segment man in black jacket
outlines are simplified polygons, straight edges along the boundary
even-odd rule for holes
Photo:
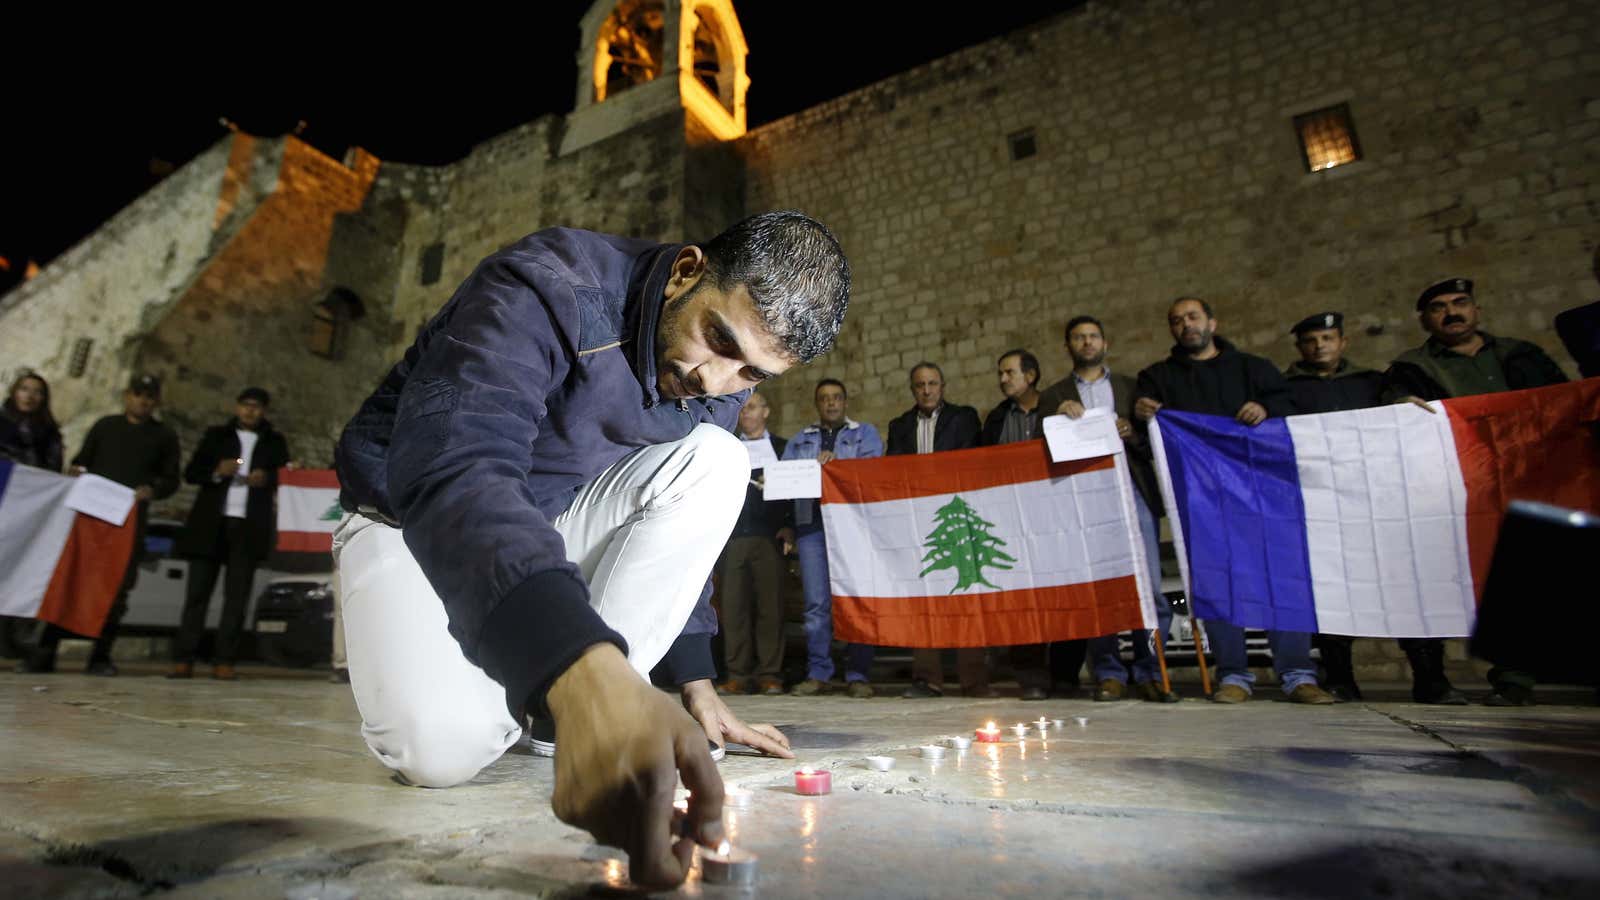
[[[978,414],[973,407],[947,403],[944,398],[944,380],[941,367],[934,363],[923,360],[910,369],[910,388],[914,403],[913,407],[891,421],[888,428],[886,455],[904,455],[966,449],[977,445],[980,429]],[[906,698],[926,698],[943,696],[942,650],[927,648],[913,650],[913,682],[901,695]],[[963,694],[968,697],[993,697],[997,694],[989,684],[985,647],[966,647],[957,649],[957,670]]]
[[[770,407],[766,398],[758,392],[751,394],[739,412],[738,432],[751,454],[752,472],[740,514],[717,565],[720,613],[728,680],[717,687],[720,693],[782,695],[783,625],[784,555],[793,550],[793,539],[783,530],[791,524],[793,504],[787,501],[764,501],[758,453],[762,463],[782,457],[787,441],[767,430]]]
[[[692,793],[685,826],[696,843],[717,847],[723,839],[722,786],[707,744],[734,741],[792,758],[781,732],[740,722],[714,689],[708,576],[736,520],[749,475],[749,456],[730,431],[745,397],[756,385],[831,349],[848,305],[850,268],[836,239],[820,223],[792,211],[746,218],[706,243],[667,245],[559,227],[535,233],[487,257],[461,285],[348,424],[335,452],[346,516],[334,539],[352,687],[372,751],[410,784],[444,787],[466,781],[505,752],[528,723],[536,751],[555,756],[554,811],[560,819],[628,852],[631,880],[644,886],[679,884],[687,873],[689,844],[674,845],[673,787],[679,776]],[[658,661],[681,687],[681,709],[645,680]]]
[[[123,395],[124,413],[101,418],[91,428],[80,451],[70,462],[69,474],[89,473],[103,477],[136,490],[136,537],[122,587],[93,646],[86,672],[103,676],[115,676],[118,671],[110,656],[121,618],[126,612],[127,596],[137,582],[138,563],[142,555],[150,502],[171,496],[178,489],[179,444],[176,432],[153,416],[160,403],[161,384],[153,375],[136,375]],[[52,625],[46,629],[35,652],[17,666],[19,671],[53,672],[59,640],[69,632]]]
[[[290,459],[286,441],[264,416],[271,397],[262,387],[248,387],[238,395],[233,420],[207,430],[185,469],[185,481],[200,487],[176,550],[190,561],[185,603],[173,652],[174,666],[168,678],[190,678],[204,628],[210,599],[222,566],[227,566],[223,605],[213,657],[213,677],[220,680],[236,680],[234,667],[256,566],[270,555],[275,537],[274,495],[279,471]]]
[[[1144,428],[1161,408],[1230,417],[1251,428],[1270,418],[1295,412],[1285,380],[1269,360],[1239,351],[1230,342],[1216,335],[1217,320],[1209,303],[1197,297],[1180,297],[1168,309],[1169,330],[1176,342],[1168,359],[1153,364],[1139,373],[1135,418]],[[1275,631],[1267,632],[1275,668],[1287,697],[1295,703],[1328,704],[1338,701],[1318,686],[1310,654],[1310,633]],[[1203,624],[1216,654],[1218,685],[1211,698],[1218,703],[1241,703],[1250,700],[1254,678],[1248,667],[1244,628],[1214,619]],[[1201,523],[1206,527],[1226,527],[1226,523]]]
[[[1383,404],[1384,378],[1380,372],[1351,363],[1345,356],[1349,341],[1344,332],[1342,313],[1330,311],[1310,316],[1296,324],[1291,331],[1301,358],[1284,370],[1297,413],[1310,414],[1367,408]],[[1450,683],[1444,672],[1444,644],[1440,638],[1405,638],[1398,641],[1409,659],[1413,674],[1412,698],[1422,704],[1465,705],[1468,699]],[[1353,671],[1352,650],[1353,637],[1319,634],[1313,640],[1320,651],[1325,675],[1323,687],[1341,700],[1358,700],[1362,696]]]

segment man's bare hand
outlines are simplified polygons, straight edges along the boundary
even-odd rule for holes
[[[683,684],[682,692],[684,706],[695,719],[700,722],[709,740],[724,748],[729,740],[752,747],[769,756],[792,759],[795,755],[790,748],[788,740],[777,728],[769,724],[747,725],[734,715],[708,679]]]
[[[595,644],[554,681],[546,698],[556,724],[557,752],[552,808],[562,821],[590,832],[599,843],[620,848],[628,853],[630,879],[639,886],[670,887],[682,883],[690,868],[694,843],[716,848],[726,837],[722,822],[723,784],[711,758],[703,728],[665,695],[640,679],[614,644]],[[686,821],[693,840],[675,841],[673,799],[678,777],[691,793]]]
[[[836,458],[834,451],[821,451],[817,457],[819,464],[826,464]]]
[[[793,552],[796,547],[796,533],[794,529],[788,526],[779,529],[775,536],[780,544],[782,554],[786,556]]]
[[[1127,419],[1118,416],[1116,421],[1117,429],[1120,438],[1126,441],[1132,439],[1134,435],[1133,427]]]
[[[86,470],[85,466],[73,465],[68,468],[68,475],[75,477],[84,474]]]
[[[257,488],[265,486],[267,482],[267,472],[263,469],[252,469],[247,478],[247,482],[248,486]]]
[[[1406,396],[1395,401],[1400,404],[1409,403],[1415,405],[1425,410],[1431,414],[1435,414],[1435,411],[1429,403],[1416,396]]]
[[[1141,397],[1136,402],[1134,410],[1135,417],[1142,421],[1147,422],[1151,421],[1162,406],[1161,402],[1149,397]]]
[[[1250,401],[1241,406],[1235,417],[1236,421],[1251,427],[1258,425],[1268,417],[1267,411],[1261,404],[1254,401]]]
[[[1065,415],[1073,419],[1078,419],[1084,414],[1085,408],[1081,402],[1073,400],[1065,400],[1058,407],[1056,411],[1057,414]]]
[[[241,467],[241,460],[234,458],[229,458],[219,461],[214,471],[217,477],[221,479],[227,479],[231,478],[238,472]]]

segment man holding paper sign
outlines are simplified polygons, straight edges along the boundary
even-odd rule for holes
[[[351,681],[369,748],[408,784],[443,788],[472,779],[529,729],[534,753],[555,756],[554,810],[559,818],[628,853],[631,880],[646,887],[681,883],[695,843],[716,848],[723,839],[722,788],[708,745],[736,741],[778,756],[793,757],[782,734],[770,726],[748,726],[731,713],[713,685],[708,576],[736,519],[750,472],[747,452],[731,433],[741,403],[754,386],[831,349],[849,301],[850,270],[839,243],[823,225],[795,211],[754,215],[703,243],[662,244],[559,227],[537,232],[489,256],[470,274],[348,424],[335,452],[346,516],[334,538]],[[645,679],[659,661],[682,688],[682,707],[671,702]],[[679,776],[692,793],[685,821],[675,821],[672,789]]]
[[[739,412],[738,431],[750,458],[752,472],[738,520],[717,564],[721,620],[728,680],[717,687],[720,693],[782,695],[784,555],[793,544],[782,539],[783,529],[789,524],[791,503],[764,500],[760,472],[776,461],[786,446],[786,440],[766,430],[771,407],[761,393],[752,393]]]
[[[1172,619],[1171,605],[1160,589],[1161,579],[1159,537],[1160,497],[1152,466],[1152,457],[1148,440],[1131,426],[1137,386],[1133,377],[1112,372],[1105,362],[1109,345],[1101,321],[1085,314],[1068,321],[1065,334],[1066,348],[1073,365],[1073,372],[1041,393],[1040,408],[1046,415],[1059,414],[1076,420],[1092,409],[1103,409],[1116,416],[1117,434],[1122,438],[1135,490],[1135,503],[1155,600],[1161,639],[1166,640]],[[1124,698],[1129,674],[1120,657],[1117,634],[1091,639],[1087,652],[1096,686],[1095,701],[1114,701]],[[1134,690],[1140,699],[1153,702],[1178,702],[1178,695],[1163,688],[1149,630],[1141,629],[1132,632]]]

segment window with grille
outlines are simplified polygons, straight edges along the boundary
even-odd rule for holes
[[[1344,103],[1295,116],[1293,122],[1301,145],[1303,163],[1307,172],[1317,172],[1358,161],[1363,158],[1348,104]]]

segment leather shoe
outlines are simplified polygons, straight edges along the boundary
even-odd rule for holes
[[[227,664],[216,664],[213,669],[212,677],[214,680],[233,681],[238,681],[238,676],[234,666]]]
[[[1160,684],[1152,681],[1140,682],[1136,686],[1136,693],[1140,700],[1148,702],[1169,703],[1178,703],[1182,699],[1175,691],[1163,690]]]
[[[1251,698],[1251,691],[1235,684],[1223,684],[1213,692],[1210,698],[1212,702],[1228,704],[1238,704],[1248,702]]]
[[[191,679],[193,676],[193,663],[175,663],[172,669],[164,676],[168,679]]]
[[[1000,696],[999,692],[989,684],[962,688],[963,696],[967,698],[986,699],[992,699]]]
[[[753,686],[746,680],[735,676],[716,686],[717,693],[724,695],[741,695],[753,693]]]
[[[818,679],[808,678],[794,685],[790,690],[790,695],[801,696],[815,696],[830,693],[830,686],[825,682]]]
[[[1464,693],[1453,687],[1449,682],[1445,682],[1429,685],[1414,685],[1412,692],[1413,700],[1418,703],[1433,705],[1446,705],[1459,706],[1470,705],[1470,701]]]
[[[875,692],[870,683],[863,681],[851,681],[847,687],[847,693],[849,697],[856,699],[869,699],[875,697]]]
[[[1288,698],[1291,703],[1314,705],[1327,705],[1339,703],[1337,698],[1314,684],[1305,683],[1296,687],[1289,693]]]
[[[781,679],[768,677],[760,679],[758,689],[760,694],[768,696],[779,696],[785,693]]]
[[[85,673],[91,675],[102,677],[115,677],[120,673],[116,665],[109,660],[100,660],[98,661],[92,661],[86,666]]]
[[[914,679],[910,686],[902,692],[902,698],[911,699],[939,698],[943,696],[943,691],[931,685],[924,679]]]
[[[1093,695],[1093,700],[1097,702],[1112,702],[1122,700],[1127,692],[1124,683],[1115,679],[1107,678],[1099,682]]]
[[[1503,685],[1498,687],[1485,699],[1484,705],[1494,707],[1519,707],[1536,705],[1536,701],[1531,690],[1512,685]]]

